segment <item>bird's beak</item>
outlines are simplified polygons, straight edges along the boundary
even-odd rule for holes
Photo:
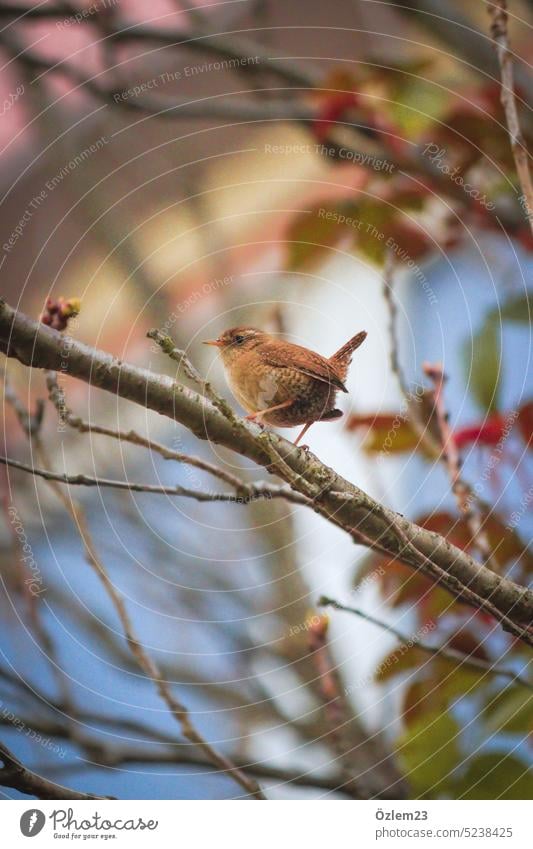
[[[204,344],[217,347],[222,347],[224,343],[220,340],[216,339],[217,340],[204,340],[203,343]]]

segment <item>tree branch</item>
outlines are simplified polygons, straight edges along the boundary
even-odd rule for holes
[[[480,553],[488,567],[497,569],[488,537],[483,527],[481,515],[472,509],[475,500],[473,491],[463,478],[461,474],[461,459],[454,435],[449,423],[449,417],[444,403],[443,390],[446,376],[441,365],[425,363],[423,367],[424,374],[433,382],[434,407],[438,426],[441,438],[442,450],[440,457],[445,464],[453,493],[460,511],[464,518],[470,530],[472,543]]]
[[[413,639],[403,634],[387,623],[357,608],[345,605],[327,596],[321,596],[316,604],[322,607],[332,607],[337,610],[351,613],[360,617],[366,621],[379,627],[396,637],[402,645],[408,644],[430,654],[446,658],[461,665],[465,665],[495,675],[507,678],[516,683],[528,689],[533,691],[533,683],[529,681],[519,674],[510,669],[501,668],[495,663],[464,654],[450,647],[442,646],[433,646],[418,639]]]
[[[507,25],[508,23],[507,0],[495,0],[489,4],[488,10],[492,20],[491,33],[495,43],[501,74],[501,102],[505,113],[510,139],[511,147],[518,177],[523,193],[522,198],[530,228],[533,234],[533,184],[529,167],[529,156],[521,130],[514,88],[514,79],[513,60],[509,45]]]
[[[26,768],[22,763],[4,744],[0,743],[0,756],[3,766],[0,770],[0,785],[11,787],[24,794],[47,800],[87,800],[112,799],[116,797],[105,797],[79,792],[53,782]]]
[[[238,504],[245,504],[253,500],[260,499],[283,498],[291,502],[308,506],[311,500],[285,487],[272,485],[262,482],[250,485],[243,483],[241,494],[203,492],[180,486],[171,487],[94,477],[83,474],[70,475],[36,467],[11,458],[0,456],[0,463],[47,480],[69,485],[93,487],[104,487],[136,492],[186,497],[202,502],[224,502]]]
[[[445,464],[458,505],[467,523],[472,535],[472,542],[481,554],[487,566],[493,568],[493,557],[488,539],[482,525],[480,500],[471,487],[460,474],[460,460],[448,422],[442,399],[442,386],[444,375],[441,368],[441,377],[439,381],[436,367],[427,366],[426,374],[434,383],[433,404],[440,439],[440,443],[436,440],[431,427],[431,415],[428,410],[425,420],[419,402],[423,400],[412,393],[400,365],[397,326],[397,309],[394,297],[394,261],[390,251],[386,257],[383,275],[383,292],[389,315],[390,363],[406,405],[409,423],[431,457],[436,461],[441,461]],[[452,449],[450,453],[447,449],[449,445]],[[474,505],[478,508],[475,512]]]
[[[309,499],[285,487],[279,487],[263,482],[251,483],[199,457],[188,455],[174,450],[161,443],[145,437],[133,430],[121,431],[88,422],[75,415],[66,404],[65,393],[59,386],[56,373],[50,371],[45,374],[50,399],[56,408],[61,420],[80,432],[110,436],[120,442],[126,442],[146,448],[157,453],[165,459],[172,460],[200,469],[227,483],[235,489],[238,497],[237,503],[255,500],[259,498],[283,498],[294,503],[310,505]],[[213,497],[212,500],[230,500],[225,493],[219,498]],[[198,493],[200,500],[211,500],[205,497],[206,493]]]
[[[218,33],[208,31],[199,27],[160,27],[137,21],[116,18],[108,23],[107,30],[110,43],[150,42],[167,47],[184,47],[205,53],[210,53],[240,62],[242,59],[253,58],[259,65],[241,65],[240,69],[254,72],[263,65],[268,72],[274,74],[287,83],[306,88],[313,87],[318,79],[310,72],[301,70],[296,64],[276,53],[274,49],[242,36],[239,31]],[[80,11],[66,4],[60,4],[36,8],[31,6],[13,6],[1,3],[0,8],[0,18],[14,19],[24,16],[20,21],[36,19],[50,19],[59,20],[71,17]],[[76,19],[76,23],[85,24],[94,23],[94,16],[86,15]]]
[[[360,798],[359,794],[355,796],[345,777],[339,775],[325,776],[316,775],[314,771],[308,772],[287,769],[257,762],[251,762],[244,758],[234,758],[235,762],[258,780],[276,782],[276,786],[283,785],[305,787],[340,792],[352,798]],[[168,750],[157,752],[145,749],[125,748],[107,749],[97,761],[91,762],[96,766],[115,768],[129,764],[143,764],[187,766],[196,766],[206,770],[211,766],[208,761],[199,754],[191,752],[178,753]],[[54,773],[81,769],[87,765],[87,760],[54,765],[52,769]],[[398,799],[398,792],[385,790],[371,798],[390,799]]]
[[[169,685],[162,675],[157,664],[147,652],[137,636],[123,598],[116,589],[99,557],[91,535],[85,513],[81,505],[66,496],[57,485],[57,477],[54,473],[46,472],[43,476],[48,482],[73,520],[82,542],[88,563],[95,571],[110,599],[121,623],[129,650],[142,671],[153,683],[160,697],[164,701],[173,717],[178,723],[185,738],[200,749],[204,755],[216,768],[229,775],[254,799],[262,800],[266,798],[256,781],[245,775],[232,761],[210,744],[196,728],[191,719],[189,709],[175,698]],[[38,456],[48,464],[47,456],[42,443],[38,440]],[[23,424],[26,418],[21,417],[22,406],[19,404],[15,411]],[[64,341],[62,334],[58,334]],[[31,470],[31,466],[24,470]]]
[[[393,556],[435,578],[435,572],[415,551],[440,570],[440,583],[459,598],[470,592],[481,598],[483,604],[496,609],[519,625],[526,624],[526,628],[518,629],[522,639],[533,645],[533,634],[529,629],[533,616],[533,592],[487,569],[440,535],[422,528],[382,506],[363,491],[324,465],[312,453],[296,447],[275,433],[258,433],[257,426],[240,420],[238,429],[206,399],[169,378],[121,361],[38,323],[0,301],[0,349],[26,365],[44,369],[59,369],[86,382],[180,422],[199,437],[223,445],[268,469],[272,464],[271,454],[265,447],[266,441],[284,462],[275,470],[294,490],[304,494],[313,489],[313,509],[348,532],[357,540],[358,531]],[[405,538],[412,547],[405,546]]]

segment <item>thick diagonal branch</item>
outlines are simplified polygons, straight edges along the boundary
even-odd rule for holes
[[[492,572],[438,534],[422,528],[385,508],[356,486],[323,464],[311,453],[296,447],[276,434],[270,434],[269,443],[283,460],[276,472],[283,478],[285,467],[290,469],[290,479],[285,478],[292,488],[305,494],[314,491],[314,509],[358,539],[358,533],[364,534],[369,541],[414,568],[435,576],[427,561],[435,565],[440,574],[439,582],[459,598],[464,587],[477,596],[480,607],[495,608],[515,622],[524,625],[522,637],[526,643],[533,644],[533,634],[529,629],[533,616],[533,592]],[[44,326],[0,302],[0,345],[3,351],[26,365],[44,369],[61,370],[92,385],[139,404],[181,423],[199,437],[224,446],[268,469],[272,464],[271,453],[265,449],[265,434],[260,437],[257,427],[239,421],[238,426],[223,416],[209,401],[166,376],[126,363]]]

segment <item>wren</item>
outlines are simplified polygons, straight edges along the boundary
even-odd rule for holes
[[[291,427],[301,424],[305,425],[295,441],[296,446],[313,422],[336,420],[344,414],[334,407],[337,391],[347,392],[345,381],[353,353],[363,342],[368,334],[364,331],[358,333],[329,358],[323,356],[305,347],[280,340],[258,329],[250,327],[236,327],[226,331],[214,340],[203,343],[219,347],[229,385],[235,397],[247,412],[246,419],[278,427]]]

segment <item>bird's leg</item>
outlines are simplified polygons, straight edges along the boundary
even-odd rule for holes
[[[305,434],[310,427],[314,422],[307,422],[304,427],[297,437],[294,443],[294,445],[298,445],[298,444]]]
[[[272,407],[253,413],[248,414],[245,419],[249,421],[256,421],[261,424],[264,424],[261,420],[263,416],[271,412],[288,407],[293,403],[293,399],[290,399]]]

